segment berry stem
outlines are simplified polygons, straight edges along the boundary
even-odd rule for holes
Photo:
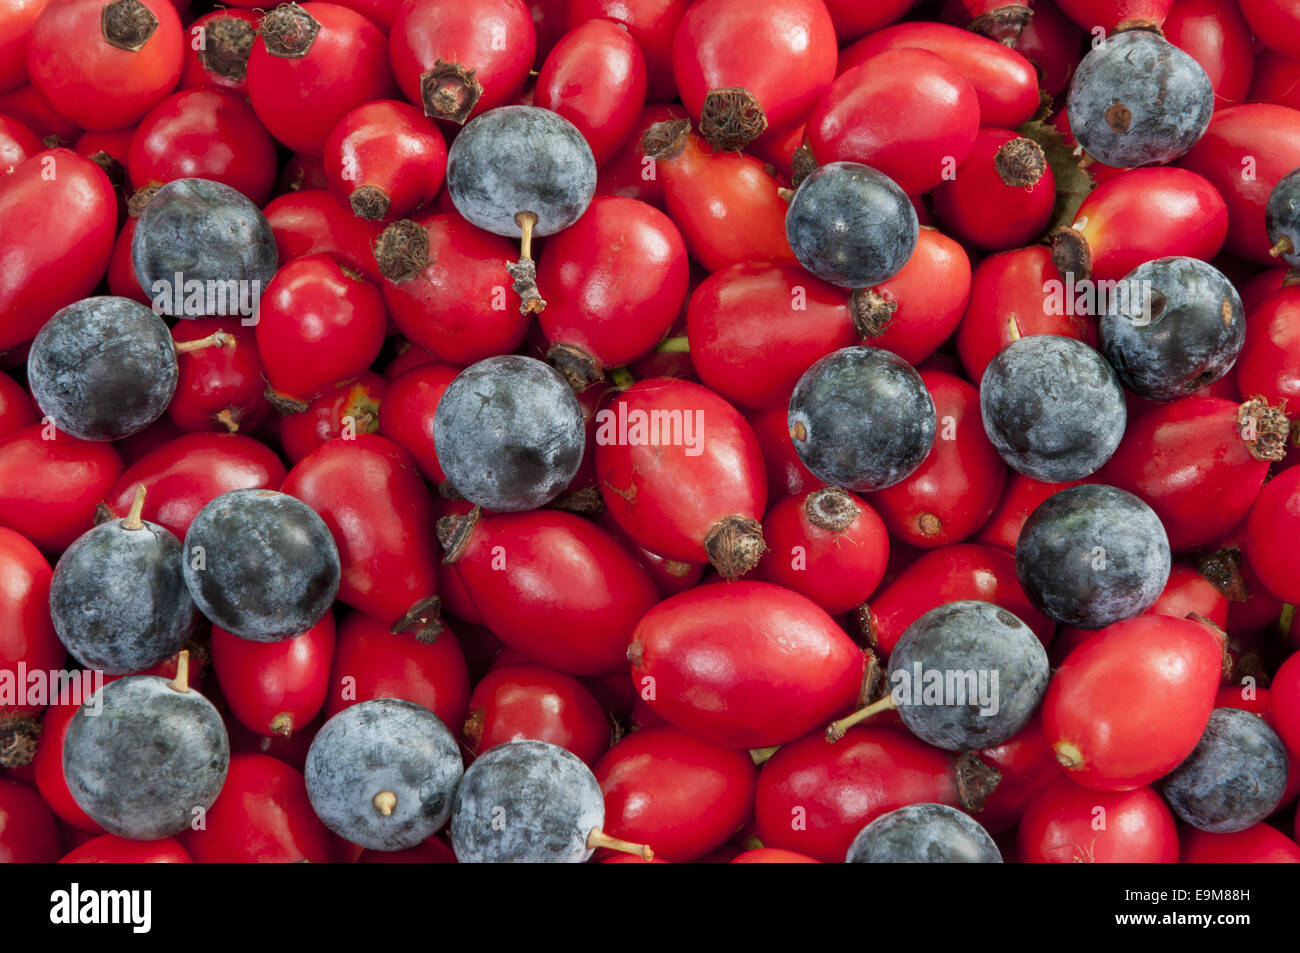
[[[828,742],[834,742],[840,740],[850,728],[882,712],[897,709],[897,704],[890,694],[877,701],[858,710],[842,719],[833,722],[826,731],[826,738]]]
[[[651,861],[654,856],[653,850],[647,845],[638,844],[609,836],[598,827],[593,827],[587,840],[587,847],[592,849],[603,848],[640,856],[647,862]]]
[[[656,346],[655,351],[659,353],[690,353],[689,338],[685,336],[667,337]]]
[[[514,220],[521,229],[520,250],[520,259],[517,263],[507,264],[507,271],[514,280],[513,288],[521,299],[520,310],[522,314],[538,314],[546,308],[546,302],[541,297],[536,282],[536,267],[531,254],[531,247],[533,230],[539,220],[535,212],[521,211],[515,215]]]
[[[397,805],[397,797],[393,792],[385,790],[376,794],[372,800],[374,806],[383,816],[390,816]]]
[[[189,650],[181,650],[177,657],[177,665],[175,678],[168,684],[173,691],[184,694],[190,692],[188,675],[189,665]]]
[[[211,347],[232,347],[236,345],[235,337],[219,329],[212,334],[200,339],[174,343],[174,349],[179,355],[205,349]]]
[[[1289,237],[1284,235],[1278,239],[1277,243],[1270,248],[1269,252],[1270,256],[1275,258],[1291,254],[1296,250]]]
[[[143,528],[143,522],[141,518],[147,492],[146,486],[142,483],[137,487],[130,510],[122,523],[122,528],[129,530],[138,530]]]

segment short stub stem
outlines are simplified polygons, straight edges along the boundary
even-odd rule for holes
[[[898,707],[892,695],[887,695],[877,701],[858,710],[842,719],[833,722],[826,731],[826,738],[828,742],[835,742],[844,737],[848,730],[857,725],[882,712],[892,710]]]
[[[142,514],[147,492],[146,486],[142,482],[137,488],[128,514],[122,523],[122,528],[129,530],[138,530],[143,528]]]
[[[536,266],[532,258],[531,247],[533,231],[538,222],[538,216],[532,211],[521,211],[515,215],[514,219],[521,229],[520,250],[520,260],[516,263],[508,263],[506,267],[513,280],[513,288],[521,300],[520,310],[522,314],[538,314],[546,308],[546,302],[542,298],[536,283]]]
[[[590,832],[586,843],[588,848],[592,849],[603,848],[640,856],[644,861],[649,862],[654,859],[654,852],[648,845],[638,844],[612,837],[604,832],[598,827],[594,827]]]
[[[181,650],[177,657],[177,665],[175,678],[168,684],[173,691],[184,694],[189,692],[189,650]]]
[[[175,342],[174,349],[179,354],[189,353],[213,347],[233,347],[236,343],[234,336],[218,328],[214,333],[203,338],[191,341]]]
[[[372,802],[375,808],[384,816],[390,816],[393,812],[397,805],[397,797],[393,792],[385,790],[378,793],[373,797]]]
[[[1295,251],[1294,243],[1285,235],[1278,239],[1277,243],[1272,246],[1269,251],[1270,256],[1276,258],[1291,254]]]

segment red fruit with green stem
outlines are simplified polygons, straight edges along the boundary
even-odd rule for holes
[[[686,118],[686,110],[678,104],[657,104],[645,106],[623,146],[598,169],[596,194],[600,196],[609,195],[636,199],[663,210],[665,203],[663,184],[657,173],[654,162],[646,157],[643,147],[643,138],[650,128],[659,122]]]
[[[634,683],[653,711],[668,722],[703,739],[725,747],[754,748],[786,744],[854,706],[861,694],[866,668],[865,655],[818,605],[797,593],[768,583],[743,581],[727,585],[706,585],[664,601],[645,614],[637,625],[627,651]]]
[[[761,768],[756,789],[755,816],[757,836],[766,847],[796,851],[828,863],[842,863],[852,840],[863,827],[882,814],[913,803],[938,803],[960,806],[954,756],[922,743],[906,732],[889,728],[855,726],[836,744],[828,744],[821,729],[779,749]]]
[[[67,652],[55,633],[49,614],[49,594],[52,572],[50,565],[38,549],[22,535],[10,529],[0,527],[0,670],[10,674],[21,693],[15,692],[12,702],[0,704],[0,767],[13,768],[29,764],[35,755],[40,726],[38,718],[45,704],[17,703],[26,693],[26,685],[17,679],[18,665],[30,672],[48,672],[61,668]]]
[[[10,376],[0,372],[0,438],[37,422],[39,416],[37,407],[27,390]]]
[[[969,303],[956,336],[957,351],[970,381],[980,381],[989,362],[1010,342],[1035,334],[1048,334],[1072,337],[1096,347],[1097,339],[1095,321],[1074,306],[1074,297],[1068,295],[1048,248],[1040,245],[989,255],[973,271]]]
[[[611,725],[605,711],[586,687],[574,677],[539,665],[525,663],[502,667],[489,672],[475,687],[470,699],[463,732],[468,750],[475,755],[505,742],[524,739],[544,741],[565,748],[592,766],[610,746]]]
[[[909,194],[918,194],[934,187],[971,153],[980,125],[980,105],[974,88],[960,72],[940,57],[925,50],[908,47],[883,50],[842,73],[809,114],[806,129],[806,143],[818,165],[842,160],[865,164],[887,175]]]
[[[455,734],[463,724],[470,695],[470,684],[464,654],[454,633],[447,631],[432,644],[421,643],[404,634],[393,634],[383,621],[358,612],[348,615],[339,626],[330,678],[330,689],[325,702],[325,717],[329,718],[355,703],[386,697],[403,699],[427,707]]]
[[[925,50],[941,58],[969,82],[978,99],[976,125],[1016,129],[1030,119],[1039,108],[1038,84],[1033,65],[1017,51],[966,29],[939,23],[914,22],[901,24],[877,32],[841,51],[836,72],[840,76],[883,52],[907,48]],[[930,101],[951,109],[953,87],[948,74],[942,74],[950,94]],[[913,59],[918,69],[929,66],[929,60]],[[962,157],[954,153],[954,160],[960,162]]]
[[[485,516],[479,511],[438,520],[438,535],[449,563],[490,630],[508,645],[539,663],[569,674],[591,675],[615,671],[626,664],[627,644],[638,619],[659,600],[652,580],[627,550],[597,526],[569,513],[539,510],[525,513]]]
[[[218,8],[197,18],[187,30],[183,69],[180,85],[182,89],[208,88],[230,90],[244,94],[247,87],[247,66],[262,14],[246,10]],[[195,40],[201,35],[203,39],[200,49],[195,49]]]
[[[1300,467],[1290,467],[1265,484],[1254,501],[1247,523],[1246,555],[1259,579],[1271,594],[1293,605],[1300,602],[1300,555],[1295,544],[1300,537]]]
[[[138,489],[142,487],[147,491],[142,518],[162,526],[183,540],[193,519],[202,508],[218,496],[237,489],[276,489],[287,473],[279,457],[263,443],[241,434],[219,433],[194,433],[180,436],[149,451],[122,473],[100,497],[110,519],[128,515]]]
[[[391,98],[396,91],[389,63],[387,38],[376,25],[357,12],[330,2],[285,3],[263,16],[247,63],[247,94],[256,113],[272,136],[293,150],[314,155],[321,154],[331,130],[355,107],[374,100]]]
[[[1057,230],[1052,237],[1052,256],[1062,277],[1071,272],[1076,280],[1117,281],[1141,264],[1158,257],[1193,257],[1208,261],[1218,254],[1228,230],[1229,213],[1219,190],[1203,176],[1179,168],[1157,167],[1126,170],[1101,184],[1083,200],[1070,227]],[[1083,313],[1100,314],[1102,309],[1095,304]]]
[[[264,395],[265,383],[254,330],[228,318],[208,318],[176,322],[172,329],[172,337],[178,344],[200,341],[220,332],[223,338],[216,345],[177,353],[178,379],[176,390],[167,410],[168,417],[181,429],[189,432],[254,430],[269,416],[271,408]]]
[[[962,0],[963,5],[971,19],[968,29],[1013,48],[1017,46],[1017,40],[1024,27],[1030,23],[1033,13],[1028,0]]]
[[[1122,29],[1158,29],[1166,18],[1175,0],[1056,0],[1056,5],[1082,28],[1088,31],[1100,26],[1107,35]]]
[[[834,486],[782,498],[770,508],[763,522],[763,534],[769,548],[757,570],[755,576],[804,595],[832,615],[840,615],[863,603],[876,589],[884,575],[889,556],[889,538],[885,524],[871,506],[849,492]]]
[[[882,655],[888,655],[909,625],[932,609],[952,601],[975,600],[992,603],[1010,612],[1030,627],[1045,645],[1050,643],[1056,624],[1032,607],[1018,581],[1012,556],[1003,551],[975,544],[955,544],[924,554],[895,577],[859,611],[858,621],[865,639]]]
[[[45,552],[59,552],[67,547],[92,525],[96,507],[122,472],[122,461],[112,444],[86,441],[56,432],[52,424],[35,424],[15,431],[0,439],[0,525],[16,531]]]
[[[645,58],[630,31],[608,20],[594,19],[577,25],[562,37],[545,59],[537,79],[534,95],[534,105],[551,110],[573,123],[591,148],[597,165],[601,165],[616,153],[632,134],[646,101],[647,80]]]
[[[868,500],[877,508],[892,537],[919,548],[930,549],[966,540],[987,521],[1000,499],[1007,468],[987,438],[980,413],[978,389],[951,373],[926,370],[920,376],[934,402],[938,427],[937,439],[923,463],[903,481],[871,494]]]
[[[1300,60],[1285,56],[1273,50],[1264,50],[1255,60],[1250,89],[1246,97],[1246,102],[1268,103],[1300,110]]]
[[[58,830],[54,816],[36,792],[16,781],[0,778],[0,863],[51,863],[57,860],[60,854]]]
[[[62,856],[57,863],[194,863],[193,859],[187,850],[175,838],[166,838],[156,841],[134,841],[111,834],[103,834],[89,840]]]
[[[0,246],[0,311],[5,317],[0,327],[0,353],[31,340],[55,311],[92,293],[106,270],[114,240],[117,221],[117,201],[112,184],[98,165],[66,148],[40,151],[0,177],[0,232],[8,237]],[[58,228],[32,229],[31,224],[44,221],[60,223]]]
[[[422,215],[392,223],[380,235],[373,253],[383,277],[381,285],[388,312],[403,335],[446,363],[466,366],[487,357],[514,351],[523,340],[529,323],[517,306],[517,296],[503,280],[501,262],[518,253],[509,240],[477,229],[455,213]]]
[[[1066,777],[1059,777],[1026,805],[1017,833],[1018,860],[1025,863],[1177,863],[1179,850],[1178,830],[1171,811],[1157,792],[1147,785],[1120,792],[1101,792],[1082,787]]]
[[[40,139],[25,125],[18,120],[7,116],[0,116],[0,168],[7,170],[44,149]]]
[[[1289,57],[1300,58],[1300,38],[1296,37],[1300,29],[1300,7],[1292,0],[1240,0],[1240,9],[1250,27],[1263,44]]]
[[[1034,0],[1033,17],[1020,33],[1015,46],[1016,51],[1030,61],[1038,74],[1040,89],[1060,101],[1081,58],[1082,32],[1077,25],[1064,16],[1051,0]]]
[[[673,44],[673,72],[681,98],[704,139],[720,151],[738,151],[763,134],[775,136],[800,123],[831,84],[835,71],[837,39],[830,15],[821,0],[699,0],[687,10],[675,34]]]
[[[512,102],[523,89],[536,55],[537,38],[530,12],[523,0],[493,0],[467,5],[457,0],[431,0],[402,4],[393,20],[390,52],[393,71],[407,101],[423,107],[424,115],[460,124],[492,108]]]
[[[267,398],[280,413],[303,413],[307,404],[331,387],[355,378],[375,360],[383,345],[388,317],[381,292],[361,275],[327,254],[302,257],[280,267],[262,294],[256,329],[257,349],[268,379]]]
[[[662,102],[678,98],[672,63],[673,38],[691,0],[568,0],[561,5],[565,8],[567,29],[571,30],[588,21],[601,18],[623,25],[644,56],[646,76],[646,99],[650,102]]]
[[[197,863],[324,863],[332,860],[332,838],[311,807],[304,778],[297,770],[275,758],[260,754],[232,753],[225,782],[217,799],[206,812],[204,827],[187,829],[178,837]]]
[[[671,328],[686,299],[689,271],[686,248],[679,230],[665,214],[645,203],[623,197],[597,197],[574,225],[548,240],[538,267],[538,279],[548,291],[548,306],[540,316],[540,326],[550,344],[547,358],[579,391],[603,376],[606,369],[625,365],[650,352]]]
[[[717,746],[671,726],[644,728],[623,738],[603,756],[593,769],[604,796],[606,816],[602,829],[612,836],[640,843],[653,843],[656,856],[668,862],[690,862],[723,845],[752,814],[757,770],[748,752]]]
[[[1286,403],[1286,411],[1294,417],[1300,409],[1300,283],[1280,288],[1247,313],[1247,329],[1246,340],[1236,365],[1236,379],[1242,394],[1257,394],[1274,404]]]
[[[355,380],[327,391],[312,401],[304,413],[283,418],[280,422],[279,433],[281,446],[291,463],[296,463],[322,444],[335,439],[353,439],[356,435],[377,433],[380,408],[384,404],[387,387],[385,379],[371,371],[363,371]]]
[[[14,0],[0,9],[0,92],[7,92],[28,82],[26,51],[35,22],[50,0]]]
[[[984,128],[977,135],[974,146],[951,178],[939,183],[932,192],[936,211],[945,228],[962,241],[985,250],[1004,250],[1027,244],[1043,233],[1051,218],[1056,198],[1055,178],[1040,145],[1008,129]]]
[[[1109,625],[1073,650],[1055,674],[1043,703],[1043,727],[1057,759],[1072,780],[1095,791],[1129,791],[1160,779],[1192,753],[1206,728],[1223,671],[1225,647],[1223,636],[1206,623],[1163,616],[1142,615]]]
[[[1300,845],[1266,823],[1259,823],[1243,831],[1223,834],[1208,833],[1188,827],[1183,830],[1180,855],[1182,863],[1238,864],[1243,863],[1300,863]]]
[[[1215,397],[1189,397],[1154,407],[1130,420],[1119,448],[1097,475],[1097,481],[1132,492],[1154,509],[1168,534],[1170,548],[1176,552],[1200,549],[1222,537],[1246,516],[1266,480],[1271,462],[1282,458],[1289,429],[1283,411],[1258,398],[1239,404]]]
[[[85,129],[117,129],[131,125],[175,88],[182,72],[184,43],[181,23],[174,6],[166,0],[65,0],[47,5],[34,24],[27,49],[27,68],[33,85],[61,115]]]
[[[275,642],[255,642],[240,638],[214,625],[211,639],[212,666],[223,695],[233,715],[249,729],[262,736],[279,735],[286,737],[309,723],[320,713],[327,694],[335,641],[335,625],[332,613],[327,612],[315,626],[286,640]]]
[[[662,183],[666,213],[679,228],[692,258],[709,271],[716,271],[736,263],[759,260],[795,260],[784,232],[787,202],[780,197],[778,180],[765,168],[761,160],[744,154],[716,151],[691,131],[689,120],[671,120],[652,126],[642,138],[643,155],[653,161],[649,167]]]
[[[600,492],[611,515],[634,540],[651,551],[685,562],[699,562],[706,557],[726,579],[735,579],[756,566],[765,548],[759,521],[766,508],[767,487],[762,454],[751,427],[733,407],[701,385],[665,378],[641,380],[617,395],[598,415],[595,462]],[[651,434],[649,422],[669,422]],[[673,430],[673,420],[681,420],[680,429]]]
[[[330,191],[341,201],[349,204],[354,214],[366,220],[391,222],[431,202],[441,188],[446,171],[447,147],[438,125],[408,103],[391,100],[364,103],[345,115],[331,131],[324,147],[324,168]]]
[[[273,200],[265,207],[265,215],[275,236],[280,268],[297,258],[323,253],[331,254],[375,282],[380,282],[380,273],[371,248],[382,230],[378,224],[359,219],[329,193],[320,188],[288,193]]]
[[[1255,57],[1251,31],[1238,5],[1217,0],[1175,0],[1162,27],[1167,40],[1194,58],[1205,70],[1214,90],[1216,109],[1244,102],[1250,86]]]
[[[1001,745],[976,752],[965,752],[958,757],[959,781],[969,784],[972,795],[990,789],[977,810],[973,803],[969,811],[990,833],[999,834],[1010,830],[1020,821],[1028,803],[1060,776],[1060,769],[1042,732],[1041,719],[1032,717],[1024,728]]]
[[[280,489],[310,505],[326,522],[338,547],[343,570],[337,599],[388,624],[394,633],[412,633],[423,642],[435,639],[441,630],[436,592],[437,556],[432,532],[433,504],[411,458],[394,443],[374,434],[358,434],[354,440],[335,440],[321,445],[291,469]]]
[[[1217,110],[1203,136],[1179,162],[1180,166],[1204,176],[1220,194],[1227,205],[1228,215],[1227,250],[1260,265],[1274,265],[1276,260],[1269,256],[1270,241],[1265,226],[1265,207],[1270,193],[1281,178],[1300,165],[1300,110],[1269,104],[1245,104]]]
[[[435,487],[445,482],[446,477],[438,461],[433,438],[433,420],[438,401],[461,368],[441,363],[428,363],[413,367],[390,379],[383,397],[383,413],[379,417],[379,433],[396,443],[412,457],[425,479]]]

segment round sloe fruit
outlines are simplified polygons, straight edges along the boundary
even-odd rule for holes
[[[856,835],[846,855],[846,863],[1002,863],[1001,854],[989,833],[970,816],[950,806],[934,803],[916,803],[882,814],[866,826]]]

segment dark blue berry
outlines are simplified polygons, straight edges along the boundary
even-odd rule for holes
[[[1266,226],[1269,239],[1274,247],[1271,252],[1293,268],[1300,268],[1300,167],[1281,178],[1270,194],[1266,207]]]
[[[917,803],[881,815],[862,829],[854,839],[846,855],[846,863],[1002,863],[1001,854],[989,833],[969,815],[943,804]]]

